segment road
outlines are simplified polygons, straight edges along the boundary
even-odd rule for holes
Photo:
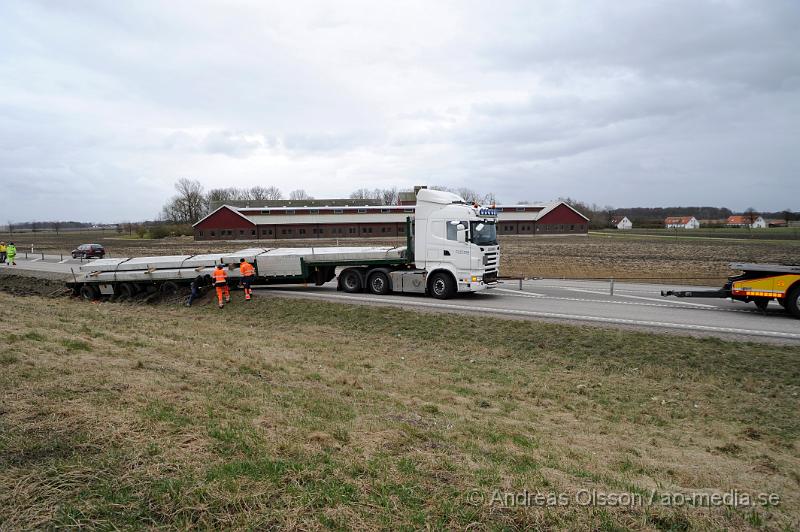
[[[494,289],[445,301],[417,295],[397,295],[377,296],[369,294],[350,294],[336,291],[335,281],[320,287],[283,286],[266,288],[257,293],[331,300],[350,303],[387,305],[436,311],[463,312],[514,318],[582,323],[716,337],[757,341],[770,340],[782,343],[800,344],[800,321],[789,316],[777,302],[770,303],[766,312],[758,311],[754,305],[722,299],[683,299],[661,297],[660,292],[666,286],[649,284],[615,284],[612,297],[609,282],[560,280],[524,280],[521,291],[518,281],[507,282]],[[686,287],[671,285],[672,289],[697,289],[702,287]]]
[[[702,287],[646,284],[616,283],[611,296],[609,282],[544,279],[523,281],[521,288],[518,281],[503,283],[497,288],[469,296],[461,296],[445,301],[417,295],[394,295],[348,294],[337,291],[335,281],[322,286],[273,286],[261,288],[254,293],[261,296],[303,297],[357,304],[385,305],[434,311],[472,313],[510,318],[569,322],[735,339],[800,344],[800,321],[791,317],[775,302],[771,302],[766,312],[759,312],[754,305],[720,299],[693,299],[661,298],[661,289],[697,289]],[[16,268],[2,266],[0,272],[68,279],[80,263],[79,259],[60,261],[57,256],[34,260],[18,259]]]

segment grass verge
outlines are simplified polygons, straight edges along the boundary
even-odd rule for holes
[[[211,307],[140,306],[0,296],[0,335],[13,338],[0,361],[0,529],[88,526],[102,527],[365,528],[563,528],[680,530],[694,528],[796,528],[799,521],[800,364],[797,348],[561,325],[416,312],[264,297],[245,305],[238,292],[223,312]],[[584,489],[601,494],[626,493],[649,498],[672,493],[776,493],[781,503],[753,508],[671,506],[662,504],[578,507],[573,498]],[[566,494],[573,503],[562,507],[528,507],[491,501],[507,492]]]

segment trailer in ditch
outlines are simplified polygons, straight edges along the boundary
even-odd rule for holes
[[[665,296],[702,298],[725,298],[745,302],[753,302],[760,310],[766,310],[768,303],[774,299],[790,313],[795,317],[800,318],[800,265],[759,264],[745,263],[731,263],[729,268],[743,272],[730,277],[723,287],[717,290],[704,290],[662,291],[660,295]]]
[[[325,284],[338,276],[338,289],[348,292],[368,291],[375,294],[387,294],[391,292],[422,293],[441,299],[448,298],[459,292],[475,292],[496,286],[498,281],[499,248],[496,235],[497,210],[468,203],[454,193],[422,189],[418,194],[414,220],[407,219],[406,246],[271,248],[262,247],[245,249],[231,253],[102,259],[81,266],[68,284],[74,292],[87,299],[116,296],[132,296],[142,291],[170,293],[199,276],[210,281],[211,272],[220,263],[228,266],[230,284],[237,284],[240,276],[238,268],[239,260],[244,259],[256,267],[256,284]]]

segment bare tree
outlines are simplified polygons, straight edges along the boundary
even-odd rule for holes
[[[399,198],[399,193],[396,187],[384,189],[381,192],[381,200],[383,205],[397,205]]]
[[[62,222],[60,221],[55,221],[53,222],[52,223],[52,227],[57,235],[59,235],[60,230],[62,226]]]
[[[381,192],[378,188],[374,189],[361,188],[352,192],[349,196],[350,199],[362,200],[375,199],[381,199]]]
[[[8,224],[8,230],[9,234],[13,234],[13,225],[11,221],[9,219]]]
[[[745,212],[744,217],[747,222],[751,229],[755,221],[759,216],[758,212],[752,207],[748,207]]]
[[[197,222],[207,211],[207,200],[202,186],[199,181],[186,178],[181,178],[176,182],[175,187],[178,194],[171,199],[163,208],[163,215],[164,219],[177,223],[189,224]]]
[[[289,200],[311,200],[314,198],[308,194],[305,190],[301,189],[297,189],[289,192]]]
[[[254,186],[249,191],[250,199],[254,201],[261,201],[280,200],[283,196],[282,192],[275,186],[264,187],[260,186]]]

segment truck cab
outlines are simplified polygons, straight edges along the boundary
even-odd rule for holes
[[[427,291],[435,297],[450,296],[442,292],[474,292],[495,286],[497,282],[499,255],[496,227],[497,213],[495,209],[467,203],[459,196],[449,192],[423,189],[418,192],[415,214],[413,252],[414,264],[417,269],[425,272],[428,279]]]

